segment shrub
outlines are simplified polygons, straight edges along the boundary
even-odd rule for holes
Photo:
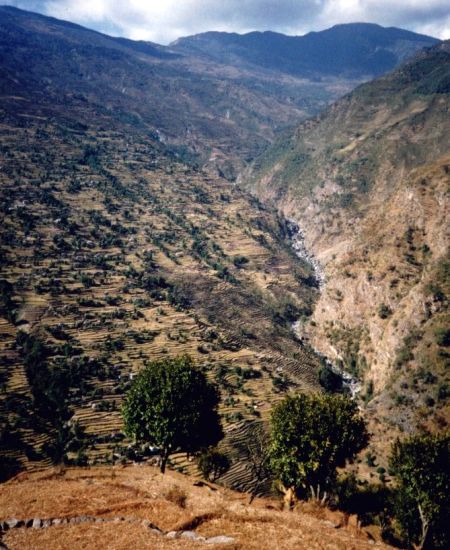
[[[436,342],[439,346],[443,346],[446,347],[450,346],[450,329],[446,328],[439,328],[435,330]]]
[[[198,458],[198,466],[204,478],[210,481],[215,481],[228,470],[230,466],[230,462],[227,456],[216,449],[210,448],[201,453]]]
[[[334,393],[341,392],[343,388],[343,380],[341,376],[333,371],[330,367],[326,366],[319,371],[319,381],[321,385],[326,391],[330,393]]]
[[[234,264],[237,268],[241,268],[242,267],[249,262],[249,259],[247,257],[243,256],[236,256],[233,258],[233,262]]]
[[[378,315],[381,319],[385,319],[391,316],[392,315],[392,311],[390,307],[383,303],[379,305],[378,311]]]
[[[187,495],[185,491],[178,486],[175,485],[166,491],[165,495],[165,499],[181,508],[186,508]]]

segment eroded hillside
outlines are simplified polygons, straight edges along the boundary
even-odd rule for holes
[[[360,87],[319,117],[300,126],[290,139],[281,141],[256,163],[251,186],[260,197],[277,205],[286,215],[295,219],[304,231],[306,246],[325,269],[326,283],[311,320],[300,327],[300,333],[324,354],[359,376],[365,382],[361,395],[382,444],[386,442],[386,432],[392,434],[411,430],[419,425],[443,429],[449,420],[448,400],[449,394],[448,363],[449,327],[448,298],[450,289],[448,248],[450,161],[450,46],[448,42],[424,52],[398,70],[378,80]]]

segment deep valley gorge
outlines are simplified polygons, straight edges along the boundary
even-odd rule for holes
[[[226,488],[268,496],[274,488],[270,476],[258,478],[248,440],[255,444],[272,408],[289,393],[349,393],[369,425],[370,444],[347,469],[367,482],[389,483],[388,453],[395,439],[423,430],[431,434],[446,432],[449,423],[450,291],[450,42],[398,29],[360,23],[344,25],[302,37],[289,37],[275,33],[205,33],[180,39],[167,46],[111,37],[71,23],[0,5],[0,449],[1,481],[61,464],[100,467],[152,460],[150,450],[140,448],[124,434],[121,407],[137,374],[152,361],[189,354],[220,393],[219,413],[225,434],[218,448],[230,458],[230,467],[217,479]],[[173,453],[169,468],[197,477],[200,470],[187,452]]]

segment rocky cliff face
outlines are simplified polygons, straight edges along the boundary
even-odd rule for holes
[[[449,416],[445,404],[449,389],[444,367],[448,362],[448,314],[449,270],[448,247],[450,163],[450,44],[446,43],[424,52],[398,70],[357,90],[337,103],[318,119],[305,123],[287,140],[278,143],[256,163],[250,185],[264,199],[275,202],[284,213],[298,222],[305,235],[305,244],[325,269],[326,281],[321,297],[309,322],[302,327],[303,333],[317,349],[359,375],[366,385],[363,395],[370,406],[398,429],[408,430],[421,423],[443,426]]]

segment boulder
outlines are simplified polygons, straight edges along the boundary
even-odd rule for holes
[[[122,517],[116,517],[115,519],[114,517],[114,522],[117,523],[119,523],[125,521],[126,518]]]
[[[19,528],[24,526],[24,521],[13,518],[14,519],[10,519],[5,522],[8,525],[9,529]]]
[[[235,539],[231,537],[220,535],[221,536],[210,537],[212,538],[207,538],[205,541],[206,544],[225,544],[234,543]]]
[[[141,521],[141,524],[144,528],[154,530],[152,531],[157,531],[161,534],[162,532],[158,527],[148,520],[145,519]]]
[[[180,533],[180,538],[182,538],[195,541],[205,541],[205,537],[202,536],[192,531],[184,531]]]
[[[42,527],[42,520],[38,518],[34,518],[33,520],[32,527],[33,528],[37,529]]]

